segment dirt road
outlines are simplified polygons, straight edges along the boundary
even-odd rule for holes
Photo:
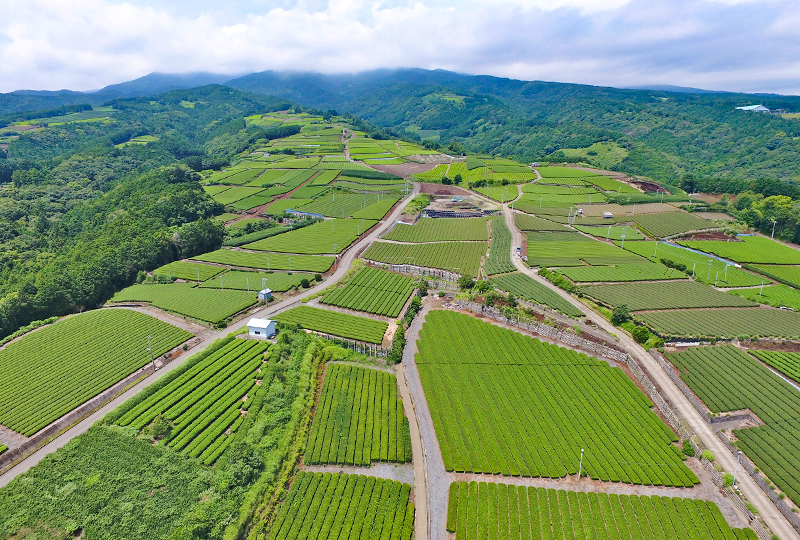
[[[232,333],[237,334],[246,324],[250,317],[247,317],[225,329],[207,334],[203,342],[192,349],[190,354],[183,354],[178,360],[167,365],[152,376],[148,377],[67,430],[0,476],[0,489],[6,485],[19,475],[33,467],[46,456],[61,448],[74,438],[84,433],[96,422],[112,410],[133,397],[164,375],[179,366],[186,359],[203,350],[217,339],[223,338]],[[251,315],[251,317],[265,318],[301,304],[301,300],[334,284],[343,278],[353,263],[358,253],[387,230],[399,217],[402,211],[411,199],[418,194],[419,187],[415,186],[409,197],[404,200],[368,235],[352,245],[339,259],[336,271],[323,282],[297,295],[280,302],[274,303]]]
[[[671,402],[706,446],[712,451],[718,464],[725,470],[732,473],[735,467],[736,461],[733,455],[719,439],[711,428],[655,360],[634,340],[615,327],[599,314],[591,318],[604,330],[619,336],[619,345],[635,359],[662,390],[665,398]],[[771,530],[783,540],[800,540],[800,535],[749,475],[741,474],[736,477],[739,488],[747,498],[759,511],[759,515]],[[515,225],[512,211],[504,204],[502,211],[512,235],[512,260],[519,271],[522,272],[560,294],[563,298],[582,310],[589,310],[586,306],[533,271],[520,259],[515,258],[513,252],[514,246],[521,245],[522,233]],[[529,254],[532,248],[528,245]]]

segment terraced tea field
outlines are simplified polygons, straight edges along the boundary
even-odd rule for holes
[[[384,234],[382,238],[395,241],[412,243],[446,241],[488,241],[487,218],[421,218],[412,226],[397,222],[390,232]]]
[[[800,289],[800,266],[776,265],[770,265],[753,265],[748,267],[768,277]]]
[[[632,283],[586,286],[581,288],[581,292],[605,304],[615,307],[621,305],[626,305],[631,311],[677,309],[720,307],[754,307],[758,304],[737,296],[727,294],[716,290],[712,287],[690,280],[653,283]]]
[[[730,293],[750,300],[775,307],[787,307],[800,312],[800,290],[781,284],[761,288],[737,289],[729,291]]]
[[[230,204],[250,196],[260,194],[263,190],[263,188],[251,187],[233,187],[213,196],[214,200],[222,204]]]
[[[412,279],[401,275],[370,267],[366,267],[358,271],[345,287],[336,288],[325,294],[321,301],[322,303],[393,318],[397,317],[416,287],[416,282]]]
[[[352,216],[355,219],[382,220],[395,204],[399,201],[395,198],[387,197],[364,208],[353,213]]]
[[[663,336],[698,337],[720,337],[733,338],[739,336],[755,336],[800,339],[800,314],[784,310],[755,308],[733,308],[729,309],[686,309],[639,313],[635,316]]]
[[[591,492],[580,492],[481,482],[456,482],[451,484],[447,530],[456,533],[456,539],[475,540],[481,538],[530,539],[551,538],[627,540],[632,537],[641,540],[679,539],[684,540],[711,539],[754,540],[758,538],[751,529],[732,529],[716,504],[708,501],[654,496],[621,495]]]
[[[566,232],[571,230],[570,228],[562,224],[538,217],[531,216],[527,214],[519,213],[514,213],[515,223],[518,228],[523,231],[561,231]]]
[[[743,287],[759,285],[763,282],[761,277],[736,268],[723,262],[700,253],[696,253],[664,243],[658,243],[651,241],[639,241],[635,242],[625,242],[625,250],[635,253],[657,263],[661,258],[686,265],[689,276],[695,268],[695,276],[698,281],[709,284],[717,282],[719,286],[736,287]]]
[[[490,251],[484,265],[485,272],[489,275],[493,275],[505,273],[514,272],[516,268],[511,260],[511,251],[512,237],[503,217],[491,218],[491,236]]]
[[[192,334],[144,314],[124,309],[101,309],[69,317],[54,324],[31,333],[0,350],[0,424],[26,436],[30,436],[150,362],[151,358],[147,348],[147,335],[151,336],[153,355],[157,357],[189,339]]]
[[[222,249],[216,251],[193,257],[193,260],[210,262],[238,267],[272,270],[280,270],[318,272],[325,272],[333,265],[334,257],[330,256],[296,255],[257,253],[245,251],[238,251]]]
[[[369,343],[381,344],[388,325],[384,322],[357,316],[306,306],[299,306],[275,315],[273,319],[281,323],[298,325],[302,328]]]
[[[534,279],[522,273],[511,273],[505,275],[494,277],[490,279],[490,283],[496,287],[535,304],[544,305],[573,317],[579,317],[585,314],[563,298],[556,292],[548,287],[538,282]]]
[[[263,279],[267,279],[266,287],[275,292],[284,292],[301,285],[301,281],[304,279],[312,280],[314,276],[310,274],[296,273],[291,274],[285,273],[278,273],[229,271],[217,277],[204,282],[200,286],[200,288],[227,289],[231,289],[247,291],[259,291],[262,287]]]
[[[407,264],[425,267],[442,269],[464,275],[477,276],[481,259],[486,251],[486,242],[443,242],[420,244],[405,244],[376,241],[362,254],[362,258],[389,264]]]
[[[175,284],[139,284],[131,286],[115,294],[110,301],[116,303],[143,302],[167,311],[176,313],[213,324],[218,323],[244,310],[257,303],[257,293],[238,290],[227,290],[195,287],[193,283],[177,283]]]
[[[277,515],[267,536],[268,540],[290,540],[301,539],[336,540],[337,538],[411,540],[414,521],[414,504],[409,501],[410,485],[394,481],[379,479],[371,476],[299,472],[295,478],[286,500]]]
[[[797,382],[800,383],[800,353],[776,351],[758,350],[750,350],[748,352],[775,369]]]
[[[636,240],[643,240],[644,237],[637,229],[626,226],[612,226],[608,227],[594,226],[584,226],[576,225],[575,228],[580,231],[598,238],[612,240],[622,240],[622,236],[624,233],[626,242]]]
[[[321,393],[311,429],[304,461],[308,464],[339,464],[369,466],[371,462],[411,462],[411,447],[408,420],[404,415],[402,401],[398,398],[396,375],[364,367],[335,364],[328,364]]]
[[[204,281],[211,278],[224,271],[224,267],[215,266],[187,261],[176,261],[155,269],[153,274],[191,281]]]
[[[134,427],[142,431],[158,417],[171,421],[172,429],[162,442],[174,450],[199,459],[208,465],[214,462],[230,444],[254,401],[253,395],[258,388],[256,381],[261,381],[261,386],[268,388],[274,375],[268,371],[264,358],[271,343],[238,339],[232,341],[212,354],[185,370],[167,384],[153,391],[145,392],[137,404],[116,420],[117,425]]]
[[[667,358],[679,371],[681,377],[712,412],[719,413],[749,408],[767,425],[735,431],[741,449],[765,474],[795,502],[800,502],[800,391],[746,353],[730,345],[725,346],[690,348],[684,352],[667,354]]]
[[[738,238],[739,241],[683,241],[678,243],[687,247],[714,254],[720,257],[742,263],[755,263],[781,265],[800,265],[800,251],[784,245],[768,238],[757,236],[743,236]]]
[[[585,449],[583,471],[593,479],[639,484],[691,486],[699,481],[683,463],[671,443],[677,441],[676,437],[651,409],[652,404],[622,371],[594,358],[549,344],[459,313],[442,311],[430,311],[419,336],[417,362],[426,396],[430,406],[446,469],[450,471],[556,478],[577,473],[581,447]]]
[[[307,203],[302,205],[298,204],[296,209],[303,212],[320,214],[327,217],[344,218],[350,217],[357,212],[385,198],[393,199],[395,202],[400,198],[395,196],[376,194],[362,194],[336,190],[331,190],[330,192]]]
[[[617,247],[609,244],[597,241],[577,233],[545,232],[529,232],[528,237],[528,263],[530,267],[575,266],[581,266],[585,264],[603,266],[621,264],[642,263],[641,258]]]
[[[340,253],[353,243],[362,234],[377,222],[368,220],[346,219],[334,219],[316,223],[293,231],[287,232],[243,246],[246,249],[274,252],[310,254],[327,254]]]
[[[660,264],[648,263],[640,263],[638,264],[624,264],[613,266],[581,266],[561,268],[553,268],[553,270],[565,276],[576,283],[601,282],[625,282],[687,279],[687,274]]]
[[[633,222],[650,236],[659,238],[700,230],[712,228],[716,226],[714,223],[686,212],[663,212],[665,213],[648,214],[646,215],[642,214],[633,216]]]

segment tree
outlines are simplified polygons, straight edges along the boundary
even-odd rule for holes
[[[464,275],[459,278],[457,282],[460,289],[465,290],[470,290],[475,286],[475,282],[472,277],[467,275]]]
[[[448,177],[446,176],[444,176],[441,181],[443,185],[451,185],[453,181]]]
[[[461,183],[463,180],[462,174],[458,173],[454,176],[453,183],[457,185]]]
[[[448,146],[448,150],[459,155],[464,153],[464,148],[459,142],[455,141],[452,141]]]
[[[639,343],[645,343],[649,339],[650,333],[646,327],[640,326],[636,326],[631,332],[631,333],[635,340]]]
[[[613,308],[611,319],[612,324],[617,325],[617,326],[629,320],[630,320],[630,313],[628,308],[626,304],[622,304]]]

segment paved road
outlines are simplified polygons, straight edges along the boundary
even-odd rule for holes
[[[237,333],[246,326],[249,316],[225,329],[209,334],[202,343],[192,349],[190,354],[184,354],[177,360],[168,364],[156,373],[137,384],[67,430],[0,476],[0,489],[6,485],[19,475],[27,471],[48,455],[63,447],[74,438],[84,433],[96,422],[112,410],[136,395],[164,375],[177,367],[186,359],[203,350],[211,343],[232,333]],[[419,191],[418,184],[408,197],[399,204],[373,231],[349,248],[339,259],[334,273],[322,282],[295,296],[268,306],[251,315],[254,317],[268,317],[301,304],[301,300],[334,284],[343,278],[356,258],[358,253],[387,230],[398,218],[407,204]]]
[[[616,328],[599,314],[592,319],[603,329],[620,337],[619,345],[635,359],[645,369],[656,384],[661,388],[665,398],[670,401],[685,419],[691,428],[714,454],[717,463],[725,470],[732,473],[736,464],[735,458],[671,379],[643,347],[622,331]],[[739,474],[736,479],[740,490],[759,511],[759,515],[771,530],[783,540],[800,540],[800,535],[748,474]],[[513,252],[514,246],[521,245],[522,233],[515,227],[512,210],[504,205],[502,211],[512,235],[512,260],[519,271],[524,273],[555,291],[578,308],[585,310],[589,308],[530,269],[522,260],[515,258]]]

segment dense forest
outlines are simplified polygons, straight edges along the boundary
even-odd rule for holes
[[[257,140],[286,135],[255,127],[245,127],[244,115],[287,108],[285,100],[246,94],[226,87],[212,86],[166,93],[153,98],[116,100],[108,104],[114,107],[111,121],[68,123],[26,133],[10,144],[7,152],[0,152],[0,199],[0,338],[33,321],[95,307],[121,288],[132,283],[139,271],[221,246],[224,228],[209,218],[225,210],[202,191],[196,171],[218,168]],[[146,145],[119,145],[145,133],[159,139]],[[180,105],[188,101],[194,103],[193,109]]]

